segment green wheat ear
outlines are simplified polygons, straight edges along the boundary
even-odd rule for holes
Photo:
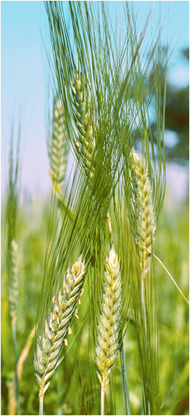
[[[94,151],[96,142],[95,141],[94,128],[93,117],[89,102],[88,101],[87,88],[85,88],[84,80],[80,76],[76,71],[74,82],[72,86],[73,103],[74,111],[74,115],[75,121],[77,128],[77,139],[75,143],[77,151],[83,166],[86,176],[90,179],[92,179],[94,172],[94,167],[92,159],[92,155]]]
[[[132,169],[133,203],[133,232],[139,255],[140,259],[141,277],[145,277],[147,273],[148,269],[148,261],[150,253],[153,249],[153,244],[155,237],[156,225],[156,221],[154,211],[153,202],[152,189],[148,173],[147,164],[144,155],[141,160],[138,154],[133,148],[131,153],[132,161]]]
[[[18,296],[19,296],[18,280],[18,276],[17,271],[18,273],[17,266],[17,247],[18,247],[14,239],[11,242],[11,244],[9,254],[9,280],[8,293],[8,297],[10,309],[10,314],[12,321],[13,325],[15,325],[17,317]]]
[[[36,350],[34,357],[34,367],[40,391],[39,396],[43,397],[45,392],[50,384],[50,380],[58,365],[59,356],[65,339],[69,332],[69,328],[73,315],[77,313],[76,305],[81,294],[85,273],[85,265],[80,256],[78,260],[65,274],[62,287],[60,290],[57,297],[54,296],[52,300],[52,308],[45,321],[45,326],[43,332],[37,337]]]
[[[120,265],[113,245],[108,258],[106,258],[105,267],[106,270],[104,274],[104,291],[97,331],[95,351],[95,360],[97,368],[97,373],[101,386],[101,395],[102,399],[101,403],[102,413],[103,413],[104,402],[103,399],[105,390],[108,385],[111,371],[120,348],[121,334],[121,301],[122,287],[120,271]]]
[[[52,181],[53,188],[57,196],[59,196],[61,188],[63,184],[65,177],[67,162],[68,150],[65,122],[64,112],[64,108],[61,100],[54,99],[53,108],[53,128],[51,140],[48,140],[48,151],[50,163],[51,171],[50,173]]]

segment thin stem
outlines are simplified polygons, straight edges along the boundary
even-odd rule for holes
[[[144,325],[144,332],[145,330],[144,340],[147,352],[148,354],[148,347],[147,330],[147,322],[146,315],[145,298],[145,284],[144,286],[145,281],[145,277],[143,276],[141,276],[141,306],[143,315]],[[150,402],[148,399],[146,406],[146,410],[145,410],[147,415],[149,415],[151,414],[150,409]],[[146,399],[145,402],[146,404]],[[148,358],[148,355],[147,356]]]
[[[129,394],[128,382],[127,373],[126,365],[125,360],[124,348],[123,341],[122,341],[120,349],[120,355],[121,365],[123,381],[124,391],[125,401],[126,409],[126,413],[127,415],[131,415],[130,403]]]
[[[15,381],[16,399],[16,409],[17,415],[20,415],[20,408],[19,391],[18,379],[17,372],[18,355],[17,346],[16,328],[16,320],[14,320],[11,325],[12,329],[13,343],[14,348],[15,362]]]
[[[143,315],[144,322],[145,332],[146,340],[147,338],[147,327],[146,316],[145,301],[145,295],[144,291],[145,291],[144,285],[144,281],[145,277],[141,277],[141,304]]]
[[[22,351],[18,360],[17,367],[17,373],[18,381],[20,381],[22,373],[24,363],[28,356],[33,340],[33,339],[35,335],[35,331],[36,327],[34,326],[30,334]]]
[[[104,389],[104,385],[105,384],[101,383],[101,415],[104,415],[104,396],[105,390]]]
[[[43,404],[44,394],[42,390],[40,388],[39,395],[39,415],[43,415]]]

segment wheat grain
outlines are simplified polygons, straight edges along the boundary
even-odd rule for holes
[[[97,332],[95,351],[95,360],[97,368],[97,373],[101,386],[102,392],[104,392],[109,382],[110,374],[119,350],[121,333],[121,298],[122,288],[119,263],[118,258],[115,252],[114,245],[109,254],[109,258],[106,259],[105,266],[106,270],[104,274],[104,291]]]
[[[59,291],[57,298],[54,296],[52,300],[52,309],[45,321],[45,325],[43,333],[37,337],[36,351],[34,357],[34,366],[40,390],[40,395],[43,396],[49,385],[52,376],[57,368],[59,356],[65,339],[67,335],[69,326],[73,317],[74,313],[77,315],[76,305],[81,293],[84,280],[85,270],[85,266],[80,256],[76,263],[65,274],[62,287]]]

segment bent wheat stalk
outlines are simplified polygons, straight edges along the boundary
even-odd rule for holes
[[[148,249],[146,250],[149,251],[153,256],[160,264],[166,272],[176,287],[179,292],[187,303],[190,305],[190,303],[188,299],[187,299],[182,291],[177,284],[175,280],[160,259],[152,252]]]
[[[108,258],[106,258],[105,266],[106,270],[104,274],[104,291],[97,331],[95,351],[95,360],[97,368],[97,373],[101,386],[101,414],[104,414],[104,395],[106,388],[108,385],[111,371],[120,348],[121,328],[121,300],[122,286],[119,262],[115,250],[113,245]]]
[[[36,346],[36,351],[34,357],[34,367],[39,387],[40,414],[43,414],[43,398],[51,380],[50,380],[58,365],[59,356],[64,342],[67,345],[66,337],[70,330],[69,326],[74,314],[77,318],[77,312],[76,305],[82,292],[82,288],[85,274],[85,265],[80,256],[76,263],[65,274],[62,287],[59,291],[57,298],[54,296],[52,300],[52,309],[45,321],[45,327],[43,333],[38,336]]]

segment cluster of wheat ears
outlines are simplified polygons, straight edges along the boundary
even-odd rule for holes
[[[130,320],[134,323],[137,334],[139,352],[141,359],[141,373],[143,389],[143,404],[145,414],[157,414],[159,398],[156,351],[157,347],[154,288],[153,251],[157,220],[164,195],[164,147],[162,142],[164,127],[164,109],[160,106],[159,67],[158,62],[152,79],[145,84],[146,72],[152,61],[152,76],[155,63],[154,55],[159,37],[150,51],[150,58],[142,72],[139,51],[146,31],[137,39],[134,22],[128,6],[124,9],[128,30],[122,47],[113,49],[113,34],[109,27],[104,5],[100,6],[101,16],[94,14],[94,9],[90,2],[70,2],[69,6],[75,44],[75,53],[72,50],[65,18],[62,2],[45,2],[49,23],[53,50],[56,90],[53,101],[52,128],[48,136],[48,151],[53,195],[52,199],[53,215],[57,215],[57,225],[51,245],[47,245],[43,284],[37,319],[34,353],[34,368],[39,388],[39,412],[43,415],[43,400],[53,375],[63,359],[64,346],[68,345],[67,337],[71,332],[73,319],[79,315],[78,308],[82,301],[84,282],[88,279],[90,284],[89,297],[93,315],[94,363],[100,385],[101,415],[105,410],[105,393],[108,389],[111,373],[119,353],[120,355],[127,415],[131,413],[123,340]],[[10,171],[11,179],[9,209],[11,234],[8,239],[9,297],[10,309],[14,334],[18,293],[16,261],[17,248],[15,230],[12,218],[16,219],[15,207],[17,203],[14,189],[17,179],[17,168],[15,179]],[[157,153],[151,134],[147,112],[152,96],[156,96],[157,128]],[[66,179],[69,149],[72,149],[75,159],[75,170],[69,186]],[[141,156],[136,152],[134,144],[138,126],[140,134]],[[74,62],[76,53],[79,67]],[[151,90],[148,96],[147,84]]]
[[[64,344],[67,345],[67,336],[70,332],[70,326],[73,316],[77,314],[77,303],[81,297],[87,267],[81,255],[71,268],[63,273],[63,281],[57,295],[52,296],[51,306],[40,333],[37,337],[34,361],[34,366],[39,386],[40,410],[41,414],[43,407],[43,396],[59,363],[60,352]],[[103,290],[96,333],[94,356],[97,369],[97,374],[101,387],[101,414],[104,414],[104,394],[109,382],[111,371],[121,347],[123,334],[122,287],[120,264],[114,245],[110,214],[108,212],[107,217],[111,243],[111,248],[105,260],[105,270],[102,279]],[[133,231],[139,257],[139,262],[141,273],[142,297],[142,304],[145,309],[143,282],[148,271],[150,254],[153,248],[153,244],[156,227],[151,188],[145,156],[140,159],[133,147],[130,156],[133,209],[133,221],[136,225]],[[95,167],[92,163],[92,155],[96,148],[95,135],[91,123],[90,110],[86,92],[79,74],[76,71],[74,82],[72,86],[73,104],[78,132],[76,147],[81,159],[81,164],[90,186],[94,173]],[[64,108],[60,99],[54,101],[53,128],[52,139],[49,143],[49,151],[52,185],[58,201],[61,201],[61,184],[65,177],[66,159]],[[146,326],[145,310],[144,318]]]

